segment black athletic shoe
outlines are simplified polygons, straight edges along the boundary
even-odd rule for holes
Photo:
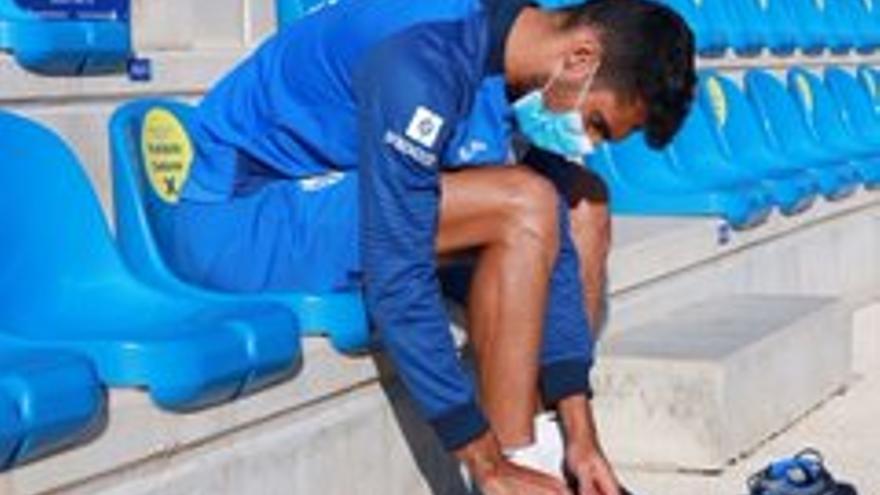
[[[825,467],[822,456],[817,450],[807,449],[791,458],[783,459],[772,463],[760,472],[754,474],[748,481],[749,495],[857,495],[855,488],[847,484],[837,483]]]

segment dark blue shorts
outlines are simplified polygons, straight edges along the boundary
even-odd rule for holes
[[[222,201],[203,202],[184,199],[168,213],[165,239],[159,239],[169,257],[168,262],[181,277],[195,284],[231,292],[294,291],[323,292],[358,287],[360,283],[358,192],[357,173],[335,173],[304,180],[274,179]]]

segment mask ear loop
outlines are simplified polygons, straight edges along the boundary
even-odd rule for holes
[[[598,72],[602,62],[597,61],[595,65],[579,91],[574,110],[581,108],[593,84],[594,79]],[[561,76],[564,69],[564,62],[555,68],[549,79],[543,85],[541,91],[545,95],[550,87],[557,82]]]
[[[546,93],[550,88],[561,76],[564,69],[564,62],[562,62],[554,69],[551,75],[541,88],[541,93]]]
[[[601,65],[601,61],[597,61],[595,64],[593,69],[581,88],[578,97],[575,109],[580,109],[583,105],[593,85],[593,83]]]

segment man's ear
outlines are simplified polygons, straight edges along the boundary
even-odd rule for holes
[[[571,77],[576,78],[585,77],[595,70],[598,63],[601,58],[601,44],[597,32],[593,29],[588,27],[572,30],[568,48],[568,53],[565,59],[565,69]]]

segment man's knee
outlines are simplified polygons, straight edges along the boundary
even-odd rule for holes
[[[506,240],[520,245],[525,242],[538,243],[544,250],[555,256],[559,243],[559,195],[551,182],[526,167],[511,167],[509,173],[505,174],[504,183],[500,185],[507,194]]]

